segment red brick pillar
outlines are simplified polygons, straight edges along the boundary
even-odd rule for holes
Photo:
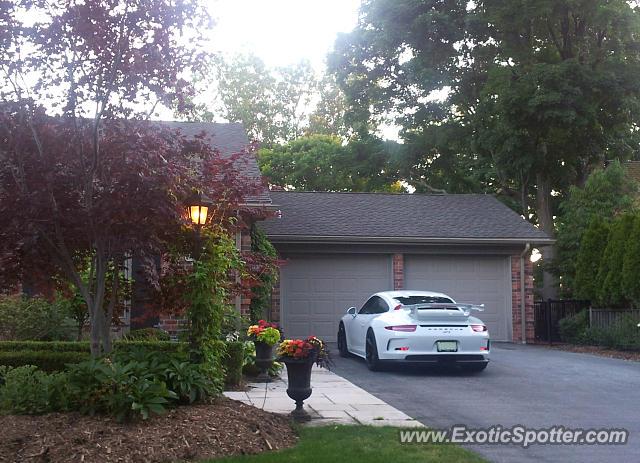
[[[403,254],[399,253],[393,254],[393,280],[394,290],[400,290],[404,289],[404,271]]]
[[[534,307],[533,284],[533,266],[528,257],[524,256],[525,262],[525,280],[524,291],[521,287],[521,277],[520,273],[521,265],[521,259],[520,255],[511,256],[511,276],[512,298],[512,312],[513,342],[522,343],[522,319],[521,315],[522,311],[522,297],[524,297],[525,305],[525,332],[526,342],[530,343],[534,342]]]

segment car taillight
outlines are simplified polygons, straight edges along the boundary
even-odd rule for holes
[[[410,349],[407,347],[396,347],[395,350],[400,351],[407,351]]]
[[[408,332],[413,332],[417,329],[417,325],[397,325],[395,326],[386,326],[385,329],[393,331]]]
[[[399,310],[402,306],[402,304],[397,305],[394,309],[395,310]]]
[[[482,332],[487,331],[487,327],[484,325],[471,325],[472,330],[475,332]]]

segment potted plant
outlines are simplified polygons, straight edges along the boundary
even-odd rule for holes
[[[262,370],[256,379],[257,382],[271,382],[268,370],[274,360],[273,355],[273,346],[279,342],[281,336],[280,331],[276,325],[267,322],[263,320],[259,320],[257,324],[249,327],[247,333],[248,338],[254,342],[256,353],[255,363]]]
[[[313,335],[306,339],[285,340],[280,344],[277,350],[279,357],[279,361],[284,362],[287,368],[288,382],[287,395],[296,402],[296,408],[291,412],[291,416],[297,421],[306,421],[310,419],[309,415],[303,408],[303,402],[311,395],[312,391],[310,384],[311,374],[311,370],[314,363],[321,367],[329,368],[331,361],[328,349],[325,344],[318,338]]]

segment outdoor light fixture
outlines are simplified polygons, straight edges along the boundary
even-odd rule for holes
[[[193,205],[189,207],[190,215],[191,222],[195,225],[204,225],[206,222],[208,210],[208,206],[198,205]]]

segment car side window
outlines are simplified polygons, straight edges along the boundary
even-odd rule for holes
[[[388,309],[387,305],[383,299],[377,296],[373,296],[363,305],[358,314],[377,314],[386,312]]]
[[[371,313],[380,314],[380,313],[384,313],[388,311],[388,306],[386,302],[381,298],[378,297],[375,304],[372,309]]]
[[[358,313],[359,314],[367,314],[376,313],[372,311],[376,302],[377,296],[373,296],[375,297],[372,297],[367,301],[365,303],[361,308]]]

